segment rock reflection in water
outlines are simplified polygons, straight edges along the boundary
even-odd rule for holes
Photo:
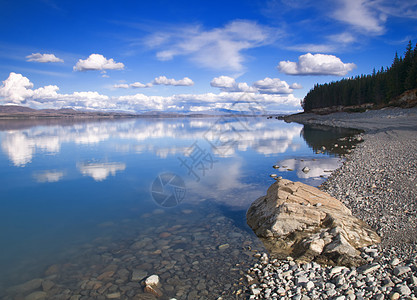
[[[340,128],[336,127],[332,127],[321,125],[311,125],[305,124],[301,132],[301,133],[307,144],[316,152],[323,152],[328,154],[340,156],[349,153],[355,146],[360,140],[354,138],[354,136],[360,134],[362,131],[355,129]]]

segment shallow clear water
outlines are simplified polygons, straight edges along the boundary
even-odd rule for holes
[[[237,286],[231,286],[251,259],[252,251],[263,248],[245,223],[245,213],[251,202],[263,194],[273,181],[269,174],[274,174],[318,186],[330,172],[341,164],[341,160],[336,152],[330,150],[335,140],[349,133],[342,131],[328,131],[266,118],[213,118],[157,119],[129,119],[81,122],[61,121],[1,121],[0,126],[0,266],[0,290],[6,291],[10,286],[36,278],[47,278],[56,285],[47,291],[49,296],[68,293],[93,297],[110,293],[121,293],[121,298],[141,293],[143,289],[137,280],[132,280],[132,271],[137,270],[161,276],[165,296],[187,297],[230,294]],[[93,285],[94,280],[107,287],[104,291]],[[327,142],[326,153],[315,154]],[[38,289],[19,291],[23,296]],[[307,174],[301,171],[306,165],[311,169]],[[278,171],[272,168],[276,163],[282,167]],[[19,293],[9,289],[8,294]]]

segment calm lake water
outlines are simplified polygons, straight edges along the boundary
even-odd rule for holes
[[[267,190],[274,181],[269,175],[273,173],[291,180],[297,180],[317,186],[341,163],[339,154],[348,148],[339,138],[353,133],[343,130],[330,130],[287,123],[275,119],[214,117],[212,118],[140,119],[102,120],[78,122],[51,120],[0,122],[0,297],[25,296],[37,291],[45,291],[48,298],[67,299],[74,295],[81,299],[111,297],[126,299],[142,295],[143,289],[139,282],[147,275],[157,274],[161,278],[163,297],[185,299],[192,297],[212,299],[222,295],[230,295],[239,289],[239,279],[247,266],[251,264],[253,252],[264,248],[245,223],[245,213],[250,204]],[[300,170],[307,165],[310,170],[307,174]],[[276,163],[281,167],[277,171],[271,167]],[[31,284],[16,286],[30,280]]]

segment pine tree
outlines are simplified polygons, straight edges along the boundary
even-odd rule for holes
[[[367,103],[372,103],[379,105],[387,103],[393,98],[400,95],[407,90],[417,88],[417,44],[413,50],[411,40],[407,46],[403,59],[396,51],[391,67],[385,69],[382,67],[377,73],[374,68],[371,75],[363,75],[340,80],[340,81],[320,85],[316,84],[312,90],[306,95],[302,102],[303,107],[305,111],[311,111],[312,109],[336,106],[342,105],[343,106],[355,105]]]

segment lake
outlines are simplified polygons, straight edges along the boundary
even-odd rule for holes
[[[44,297],[62,299],[123,298],[152,299],[143,294],[142,280],[152,274],[159,275],[162,285],[163,299],[173,297],[180,299],[229,297],[239,289],[244,290],[244,282],[238,281],[253,262],[253,253],[266,250],[246,224],[245,213],[252,202],[266,193],[267,188],[274,182],[271,174],[317,186],[336,168],[343,162],[341,156],[355,146],[342,138],[357,133],[346,130],[307,126],[264,117],[229,117],[221,116],[207,118],[149,118],[77,121],[65,120],[0,120],[0,266],[0,297],[24,297],[35,292]],[[307,173],[302,171],[305,165],[311,170]],[[279,165],[280,169],[273,169],[272,165]]]

